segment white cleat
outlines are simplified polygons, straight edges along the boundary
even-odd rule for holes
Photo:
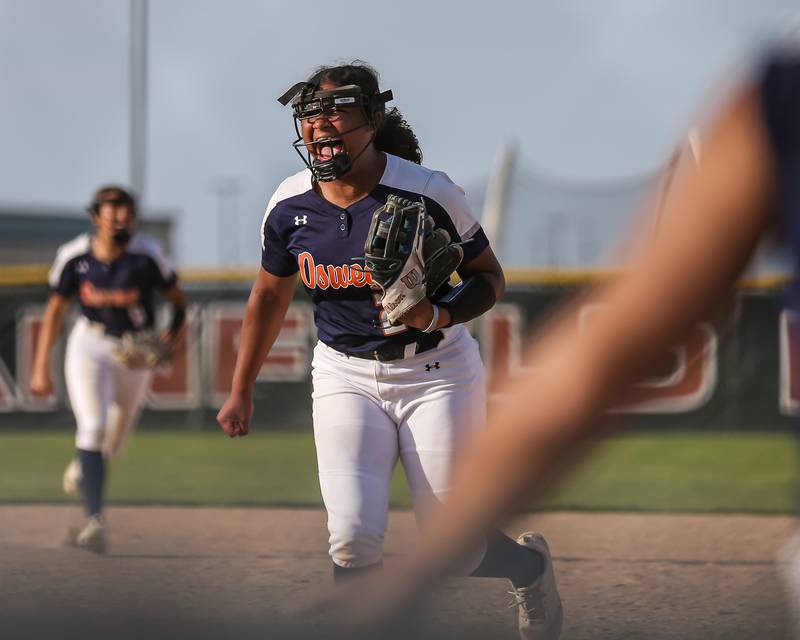
[[[62,481],[62,485],[64,493],[71,496],[77,496],[81,493],[82,473],[82,468],[80,462],[77,458],[74,458],[67,467],[63,475]]]
[[[542,555],[545,563],[544,570],[541,576],[528,587],[514,588],[510,593],[514,599],[509,606],[518,608],[519,635],[522,640],[556,640],[560,637],[563,621],[563,610],[554,575],[549,547],[544,537],[539,533],[526,532],[520,535],[517,540],[519,544],[536,551]]]
[[[99,555],[105,554],[107,549],[106,530],[103,520],[101,516],[92,516],[82,530],[69,530],[65,543],[66,545],[86,550]]]

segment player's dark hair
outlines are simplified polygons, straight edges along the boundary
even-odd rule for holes
[[[116,185],[106,185],[99,188],[94,194],[87,210],[91,215],[95,215],[99,212],[100,206],[104,203],[109,203],[111,202],[129,206],[133,214],[136,215],[136,200],[134,196],[131,192],[120,186]]]
[[[376,132],[374,143],[375,149],[421,164],[423,156],[418,140],[410,126],[397,108],[386,109],[384,104],[378,103],[375,108],[384,112],[383,122]],[[365,96],[372,98],[380,94],[378,72],[362,60],[356,60],[348,64],[335,66],[322,66],[316,69],[308,82],[318,87],[322,82],[329,82],[339,86],[351,84],[357,85]],[[366,115],[371,121],[374,117],[374,112]]]

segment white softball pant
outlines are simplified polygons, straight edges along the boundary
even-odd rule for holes
[[[399,456],[409,483],[418,522],[423,521],[426,512],[448,493],[454,456],[475,430],[485,423],[486,401],[485,374],[477,343],[461,324],[447,330],[445,337],[436,349],[405,359],[384,363],[347,356],[319,342],[315,348],[313,362],[313,420],[321,491],[328,516],[330,555],[335,564],[347,568],[368,566],[381,561],[384,535],[387,526],[390,479]]]
[[[76,322],[67,342],[65,361],[66,384],[71,406],[77,422],[76,447],[88,451],[102,451],[106,458],[113,458],[119,454],[136,424],[151,376],[151,369],[131,369],[116,361],[113,354],[120,341],[104,333],[101,328],[82,317]]]

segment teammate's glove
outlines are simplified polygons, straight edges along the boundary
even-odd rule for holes
[[[435,227],[434,221],[427,213],[424,203],[407,200],[395,195],[389,195],[386,204],[374,213],[365,244],[365,267],[381,290],[381,303],[391,324],[400,324],[402,315],[426,297],[430,296],[446,282],[459,265],[463,257],[463,251],[458,243],[453,243],[446,230]]]
[[[124,335],[114,353],[116,360],[130,368],[152,368],[168,362],[172,354],[172,348],[170,344],[151,331],[138,334],[128,334]]]

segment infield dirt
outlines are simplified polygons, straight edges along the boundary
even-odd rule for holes
[[[112,507],[109,511],[110,552],[105,558],[60,546],[66,528],[81,521],[77,506],[0,506],[0,636],[7,639],[28,638],[232,638],[329,637],[325,620],[295,619],[290,612],[309,602],[331,582],[324,512],[317,510],[145,507]],[[672,640],[725,638],[729,640],[789,638],[790,622],[776,558],[795,525],[791,517],[609,513],[545,513],[520,516],[506,531],[514,535],[524,530],[542,530],[550,544],[565,610],[564,639],[637,638]],[[505,581],[463,578],[450,580],[439,589],[430,609],[428,631],[416,630],[415,636],[506,639],[517,638],[515,612],[508,608]],[[386,545],[387,564],[397,561],[398,554],[417,534],[412,512],[391,512]]]

